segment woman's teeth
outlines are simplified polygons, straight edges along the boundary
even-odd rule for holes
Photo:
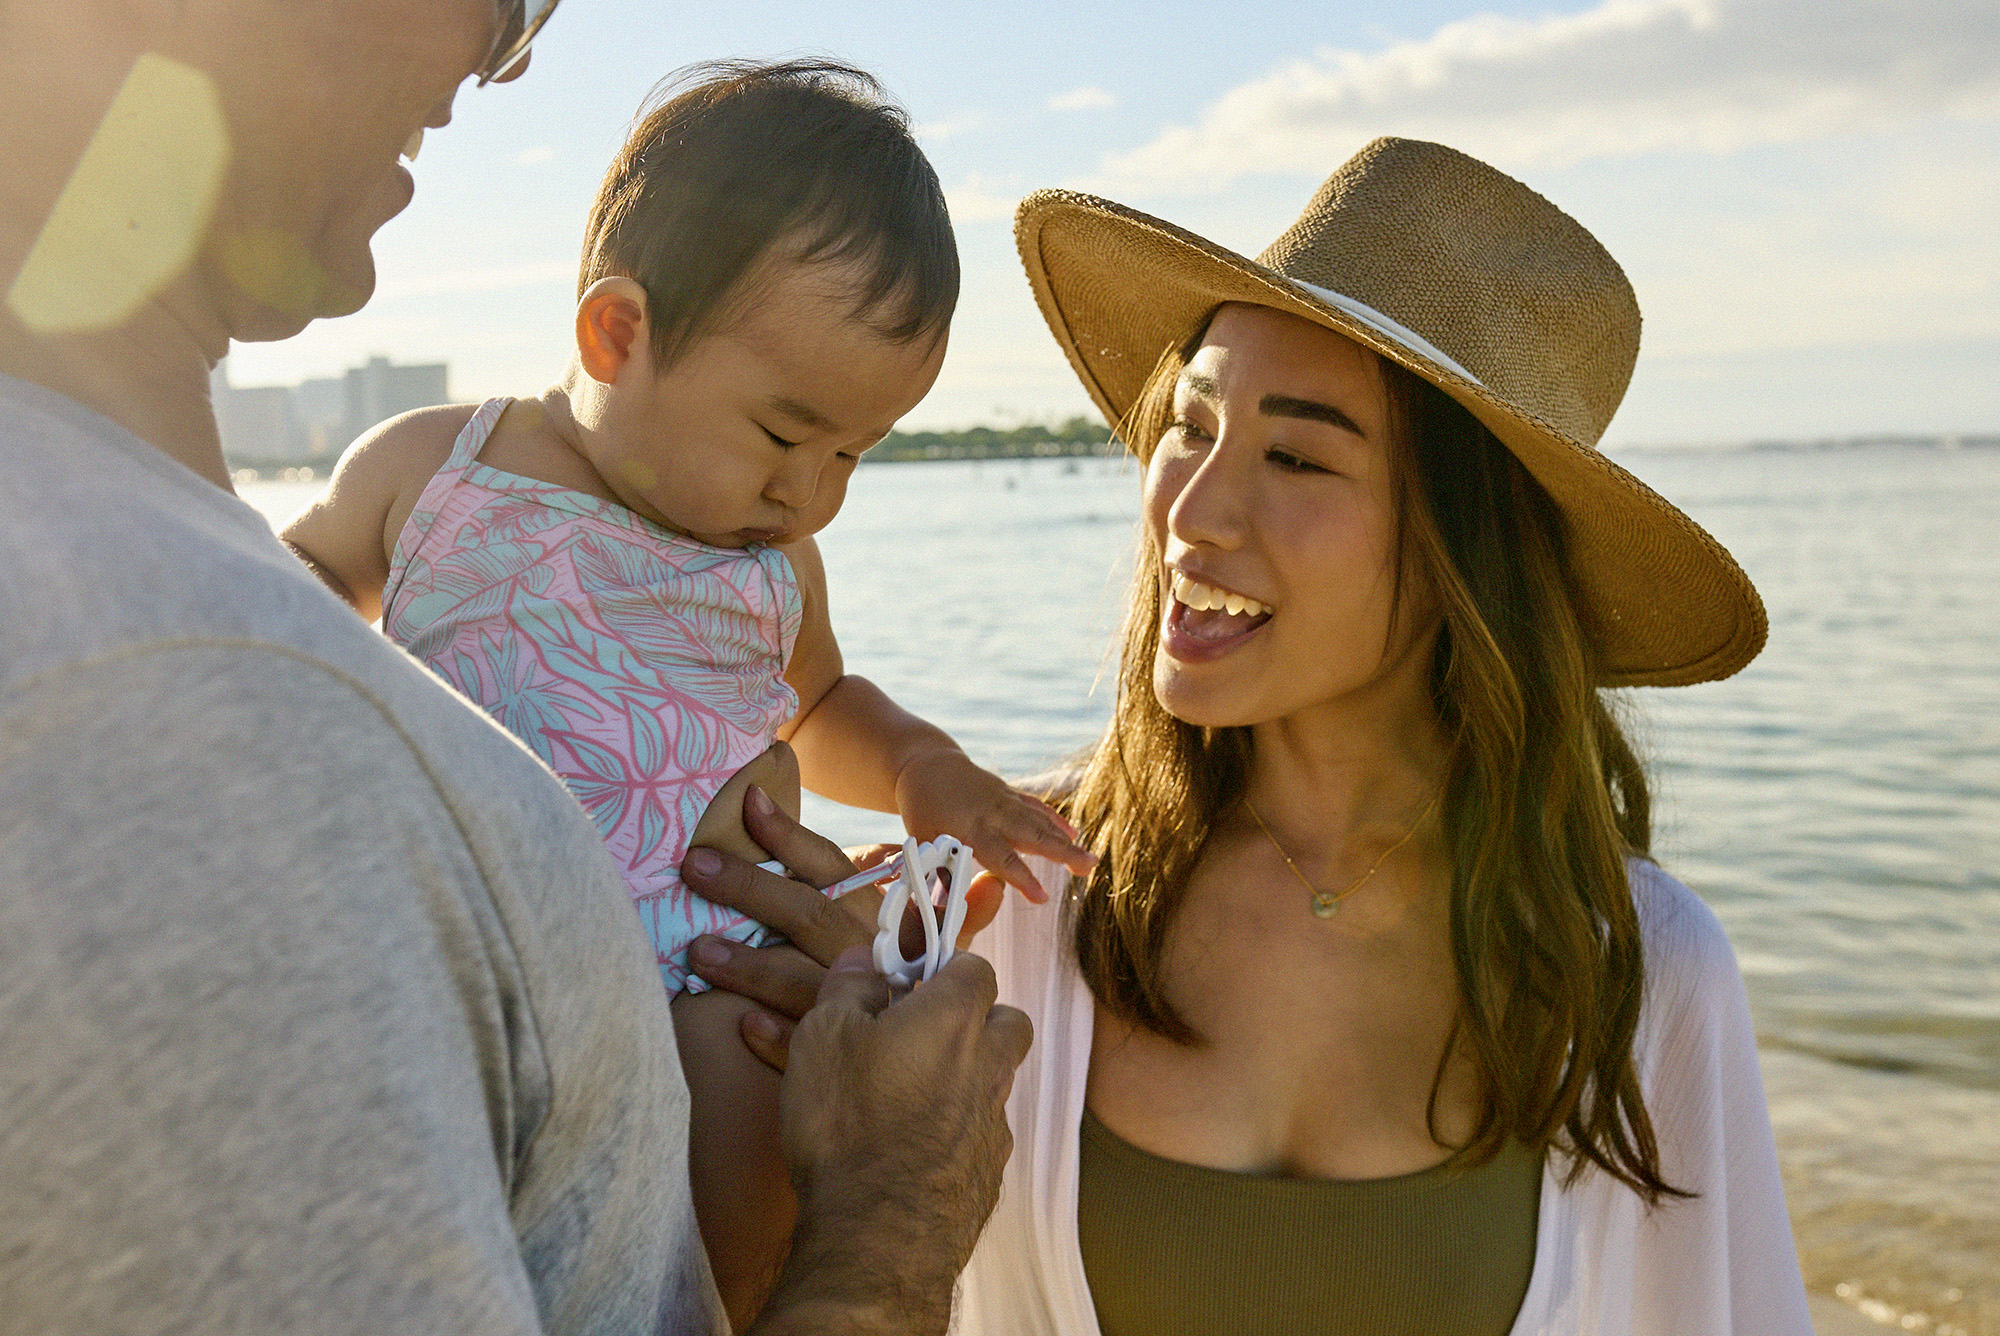
[[[402,150],[401,156],[410,161],[414,162],[417,158],[423,142],[424,134],[424,127],[419,127],[412,134]]]
[[[1233,615],[1262,616],[1274,611],[1271,607],[1254,599],[1193,580],[1176,571],[1171,578],[1171,588],[1174,599],[1196,611],[1221,610]]]

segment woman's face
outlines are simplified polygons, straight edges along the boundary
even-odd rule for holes
[[[1426,699],[1427,659],[1435,622],[1427,600],[1406,592],[1396,619],[1396,515],[1391,473],[1390,414],[1384,370],[1376,355],[1323,326],[1268,308],[1234,304],[1221,307],[1175,387],[1171,420],[1146,469],[1144,513],[1159,552],[1162,613],[1152,683],[1162,706],[1180,720],[1203,726],[1252,725],[1326,708],[1385,706],[1399,708]]]

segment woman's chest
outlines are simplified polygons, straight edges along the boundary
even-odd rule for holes
[[[1415,916],[1345,932],[1274,896],[1205,896],[1193,885],[1168,943],[1162,980],[1171,1002],[1205,1042],[1191,1046],[1127,1028],[1100,1008],[1091,1053],[1089,1105],[1118,1135],[1167,1158],[1218,1168],[1319,1178],[1372,1178],[1423,1170],[1446,1156],[1434,1132],[1451,1141],[1468,1134],[1477,1109],[1476,1086],[1464,1061],[1446,1059],[1459,1001],[1446,933]]]

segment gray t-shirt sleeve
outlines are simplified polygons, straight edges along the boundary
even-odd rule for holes
[[[191,650],[118,656],[8,694],[0,715],[0,1332],[112,1335],[158,1332],[537,1332],[543,1326],[510,1205],[516,1159],[548,1082],[506,934],[477,894],[481,875],[421,759],[380,713],[332,676],[278,656]]]

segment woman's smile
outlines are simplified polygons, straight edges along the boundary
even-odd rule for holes
[[[1275,609],[1261,601],[1194,578],[1180,571],[1167,571],[1169,590],[1162,627],[1162,649],[1181,662],[1199,662],[1217,658],[1235,649],[1269,622]]]

